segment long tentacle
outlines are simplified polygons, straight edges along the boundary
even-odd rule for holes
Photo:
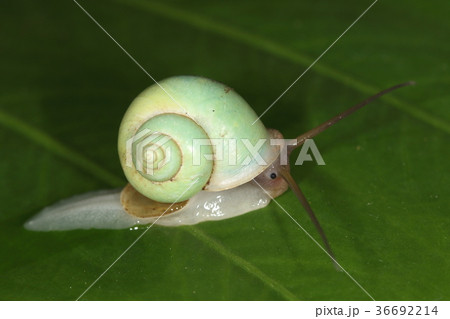
[[[335,124],[349,115],[360,109],[374,100],[390,92],[399,88],[407,86],[414,85],[415,83],[414,81],[411,81],[399,84],[384,90],[372,96],[358,104],[337,115],[329,120],[316,127],[309,131],[297,137],[296,140],[297,140],[295,145],[288,145],[288,154],[293,150],[298,147],[302,145],[306,140],[312,138],[325,130]]]

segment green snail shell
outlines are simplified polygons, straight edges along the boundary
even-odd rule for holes
[[[143,195],[156,201],[168,203],[186,200],[201,190],[218,191],[235,187],[253,179],[277,158],[280,151],[269,143],[270,134],[259,119],[254,125],[257,115],[241,96],[228,87],[220,83],[206,78],[191,76],[179,76],[166,79],[146,89],[132,102],[123,119],[119,131],[118,148],[121,165],[130,184]],[[236,140],[236,147],[229,147],[228,143],[223,144],[223,158],[218,160],[212,146],[201,146],[201,165],[193,165],[192,145],[194,139],[225,140]],[[254,146],[261,138],[266,141],[258,152],[267,165],[260,165],[241,140],[246,138]],[[140,163],[135,160],[135,155],[146,156],[148,148],[154,151],[150,167],[146,167],[145,160]],[[158,163],[164,160],[166,149],[170,148],[170,160],[159,169]],[[213,154],[214,161],[205,160],[202,154]],[[183,192],[198,177],[198,182],[180,197]],[[130,148],[134,156],[131,162],[129,154]],[[236,158],[235,163],[230,163],[229,158]],[[164,144],[164,149],[159,149],[160,144]],[[174,155],[180,156],[174,160]],[[151,174],[147,174],[149,168]]]

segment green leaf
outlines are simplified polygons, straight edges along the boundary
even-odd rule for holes
[[[277,128],[288,138],[295,137],[381,89],[413,79],[417,84],[384,97],[314,139],[327,165],[321,167],[311,163],[292,168],[292,174],[302,188],[315,211],[343,268],[367,291],[368,295],[345,273],[336,271],[327,255],[273,202],[266,208],[233,219],[177,228],[153,227],[104,274],[105,270],[139,237],[143,230],[98,230],[40,233],[24,230],[23,223],[41,209],[61,199],[93,190],[125,185],[116,150],[117,133],[121,118],[132,99],[153,81],[72,1],[6,1],[0,14],[3,27],[1,35],[0,122],[0,299],[75,300],[104,272],[103,276],[82,296],[81,300],[274,300],[370,300],[369,294],[377,300],[447,300],[450,296],[449,194],[449,135],[450,131],[448,57],[450,53],[448,2],[412,2],[403,0],[378,2],[261,118],[267,127]],[[373,1],[311,1],[243,2],[114,0],[79,3],[157,80],[180,74],[202,75],[229,84],[261,114]],[[319,236],[291,191],[276,200],[319,242]]]

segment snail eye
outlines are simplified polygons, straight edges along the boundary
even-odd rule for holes
[[[275,173],[271,173],[270,176],[271,179],[275,179],[277,176],[277,174]]]

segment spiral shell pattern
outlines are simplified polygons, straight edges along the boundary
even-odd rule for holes
[[[169,203],[183,201],[190,198],[194,194],[201,190],[208,181],[212,171],[213,162],[204,160],[198,164],[194,161],[192,151],[192,141],[196,139],[208,139],[206,132],[197,124],[189,118],[183,115],[167,113],[154,116],[143,123],[139,128],[134,136],[127,141],[127,160],[125,173],[128,179],[135,189],[145,196],[159,202],[165,202]],[[212,155],[212,146],[207,146],[200,149],[202,155],[207,153]]]

